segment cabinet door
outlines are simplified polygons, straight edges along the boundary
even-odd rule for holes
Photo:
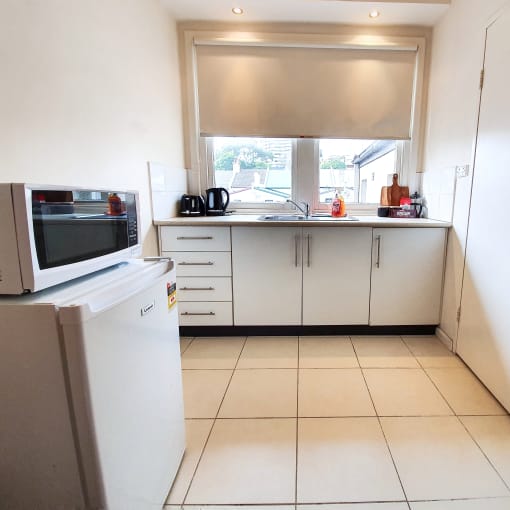
[[[234,325],[301,325],[301,289],[302,277],[301,254],[301,228],[275,227],[232,227],[232,248]]]
[[[446,229],[440,228],[388,228],[386,229],[373,229],[373,243],[370,312],[370,325],[434,325],[439,323],[439,319],[444,260]]]
[[[369,313],[372,228],[336,227],[317,227],[303,229],[303,325],[331,325],[368,324]]]

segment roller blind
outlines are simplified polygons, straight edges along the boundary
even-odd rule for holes
[[[200,132],[202,136],[320,137],[329,138],[410,139],[411,130],[416,64],[416,50],[314,48],[199,44],[195,46]]]

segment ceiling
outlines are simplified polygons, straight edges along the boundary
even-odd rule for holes
[[[391,1],[371,0],[162,0],[177,20],[193,20],[242,22],[246,23],[255,22],[303,22],[378,25],[393,25],[397,24],[431,26],[437,22],[449,7],[449,0],[395,0]],[[367,13],[376,8],[381,14],[377,19],[370,19]],[[232,14],[232,8],[237,6],[245,10],[242,16]]]

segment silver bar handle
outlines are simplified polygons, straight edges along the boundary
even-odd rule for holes
[[[184,291],[211,291],[216,290],[212,287],[204,287],[200,288],[200,287],[195,288],[187,287],[182,287],[178,289]]]
[[[381,242],[381,235],[377,235],[379,236],[376,236],[377,248],[377,256],[375,264],[376,268],[380,268],[380,260]]]
[[[214,316],[217,314],[214,312],[183,312],[179,315],[184,316]]]
[[[208,261],[210,262],[179,262],[178,265],[181,266],[210,266],[214,265],[214,262]]]
[[[305,237],[307,237],[307,266],[308,268],[311,267],[311,235],[309,234]]]
[[[298,267],[298,251],[299,235],[296,235],[295,238],[295,267]]]
[[[180,240],[211,240],[215,239],[211,236],[195,237],[182,236],[180,236],[175,239]]]
[[[146,262],[157,261],[170,261],[174,260],[170,257],[168,256],[149,256],[142,259]]]

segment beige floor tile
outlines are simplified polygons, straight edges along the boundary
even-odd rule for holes
[[[177,505],[182,504],[196,467],[210,431],[213,424],[213,420],[186,420],[186,450],[180,467],[167,500],[166,505]]]
[[[228,337],[226,338],[196,338],[184,353],[182,357],[182,369],[225,369],[234,368],[236,364],[244,343],[245,337]]]
[[[185,414],[186,418],[215,418],[226,390],[233,371],[231,370],[183,370],[183,385]]]
[[[250,370],[236,370],[222,404],[219,415],[220,418],[297,417],[297,369],[252,369]]]
[[[296,419],[229,419],[216,421],[186,499],[186,504],[271,504],[275,503],[294,504],[295,491]]]
[[[504,410],[489,392],[471,372],[468,368],[427,368],[426,371],[457,415],[503,415],[507,413]]]
[[[188,348],[191,343],[193,339],[192,337],[180,337],[180,350],[181,354]]]
[[[376,416],[361,370],[355,369],[300,369],[298,390],[299,398],[298,411],[300,417],[332,417],[355,416]]]
[[[506,496],[510,494],[497,474],[456,417],[415,417],[413,418],[381,418],[382,426],[387,439],[408,499],[418,500],[476,498]]]
[[[489,459],[492,464],[503,478],[509,486],[510,484],[510,416],[496,416],[484,417],[478,416],[476,417],[462,417],[461,420]]]
[[[299,505],[296,510],[408,510],[408,504],[403,502],[401,503],[371,503],[339,504],[304,505]]]
[[[403,500],[404,496],[377,418],[299,418],[298,435],[298,476],[297,489],[298,503],[306,503],[396,501]]]
[[[410,503],[411,510],[506,510],[510,509],[510,498],[497,498],[495,499],[478,499],[449,501],[435,501]]]
[[[299,337],[299,368],[355,368],[359,366],[352,344],[349,337]]]
[[[352,337],[353,344],[361,367],[366,368],[419,368],[420,366],[404,342],[398,337],[388,337],[378,336],[362,337]]]
[[[407,346],[423,367],[437,368],[446,367],[463,367],[464,365],[460,358],[448,350],[442,342],[435,336],[404,336],[403,339]]]
[[[297,368],[298,364],[298,337],[248,337],[237,367],[242,369],[249,368]]]
[[[247,507],[243,505],[208,505],[205,507],[201,505],[187,505],[183,507],[186,510],[295,510],[295,505],[279,505],[276,507],[272,505],[251,505]]]
[[[439,392],[422,369],[365,369],[363,370],[378,416],[419,416],[452,415],[453,413]]]

